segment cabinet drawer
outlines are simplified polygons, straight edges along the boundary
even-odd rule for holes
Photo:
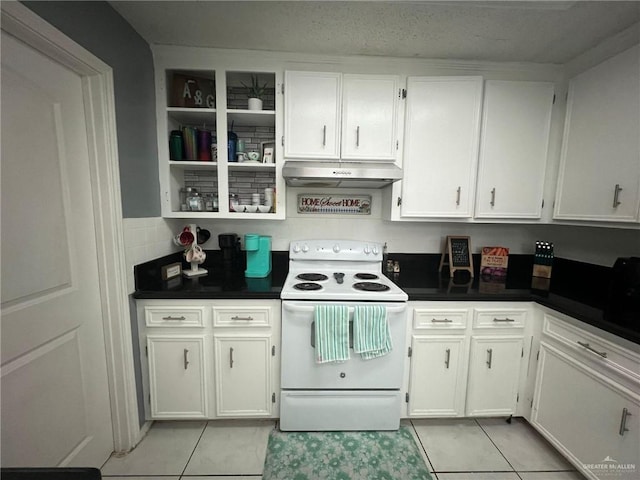
[[[640,382],[640,355],[637,354],[615,344],[549,315],[544,315],[543,334],[553,338],[604,366],[614,369]]]
[[[271,317],[272,319],[271,307],[260,306],[254,307],[239,307],[235,306],[229,307],[222,307],[218,306],[213,308],[213,321],[214,327],[250,327],[263,326],[267,327],[271,325]]]
[[[413,329],[445,329],[449,330],[458,329],[465,329],[467,325],[468,309],[431,309],[415,308],[413,318]]]
[[[204,327],[205,317],[205,307],[194,307],[178,306],[174,307],[164,306],[144,306],[145,322],[147,327]]]
[[[473,328],[483,329],[510,328],[508,329],[519,328],[524,328],[526,318],[527,314],[527,310],[523,309],[482,309],[476,308],[474,312]]]

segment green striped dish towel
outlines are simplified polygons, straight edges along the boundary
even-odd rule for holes
[[[392,342],[387,317],[386,307],[378,305],[360,305],[355,307],[353,323],[354,347],[354,352],[359,353],[364,360],[371,359],[383,356],[389,353],[392,349]]]
[[[316,363],[336,363],[345,361],[350,359],[349,346],[349,313],[347,305],[339,305],[323,304],[321,305],[316,305],[314,310],[315,332],[315,349]]]

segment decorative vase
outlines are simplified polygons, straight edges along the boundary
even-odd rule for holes
[[[249,98],[248,99],[248,110],[262,110],[263,104],[263,103],[262,99],[251,97]]]

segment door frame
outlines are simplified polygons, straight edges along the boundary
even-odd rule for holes
[[[81,77],[85,110],[93,208],[95,226],[102,320],[104,332],[114,445],[114,452],[128,452],[140,441],[141,429],[139,424],[130,315],[126,288],[127,282],[123,228],[115,114],[115,104],[112,68],[58,30],[19,2],[1,2],[1,29],[55,61],[70,69]]]

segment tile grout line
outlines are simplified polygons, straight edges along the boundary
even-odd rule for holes
[[[420,446],[426,457],[429,463],[427,467],[431,466],[434,470],[433,472],[429,472],[431,475],[431,473],[435,476],[435,480],[439,480],[439,479],[436,472],[435,473],[435,468],[432,463],[421,439],[418,434],[412,419],[409,419],[415,437],[414,440],[417,439],[420,444]]]
[[[203,436],[206,429],[208,427],[209,421],[206,421],[201,433],[183,469],[181,473],[178,477],[179,480],[182,479],[189,464],[193,456],[202,437]]]
[[[522,478],[507,458],[496,444],[487,432],[479,422],[477,418],[474,418],[474,420],[479,427],[487,437],[497,450],[504,459],[512,469],[512,470],[520,480],[522,480]],[[513,417],[512,420],[513,422]],[[506,418],[505,421],[506,423]],[[509,425],[511,424],[510,422]]]

